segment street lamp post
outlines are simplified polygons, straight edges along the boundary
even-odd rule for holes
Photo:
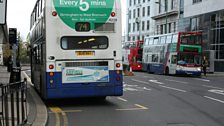
[[[159,4],[159,6],[164,7],[165,11],[165,17],[166,15],[165,19],[166,17],[165,28],[165,33],[167,33],[167,25],[168,21],[167,10],[168,9],[167,6],[167,0],[165,0],[166,4],[165,2],[165,6],[161,5],[161,3],[157,1],[157,2],[154,3]]]

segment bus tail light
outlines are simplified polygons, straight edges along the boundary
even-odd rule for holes
[[[116,74],[120,74],[120,70],[116,70]]]
[[[113,11],[111,14],[112,17],[115,17],[116,15],[115,11],[114,13]]]
[[[53,11],[52,14],[52,16],[57,16],[57,12],[55,11]]]
[[[119,68],[120,67],[120,63],[116,63],[116,67]]]
[[[54,69],[54,65],[50,64],[52,65],[49,65],[49,69]]]

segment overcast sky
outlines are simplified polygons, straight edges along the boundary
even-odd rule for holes
[[[8,28],[17,28],[17,32],[18,30],[20,32],[23,39],[25,40],[27,35],[28,35],[29,31],[30,23],[30,15],[36,1],[37,0],[7,0],[7,20]],[[122,35],[124,32],[124,25],[126,18],[126,0],[121,0],[122,6],[122,17],[125,17],[121,20],[123,20],[123,28]]]

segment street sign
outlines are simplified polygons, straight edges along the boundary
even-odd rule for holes
[[[7,6],[6,2],[8,1],[4,0],[0,0],[0,25],[3,24],[7,23],[6,22],[6,4]]]

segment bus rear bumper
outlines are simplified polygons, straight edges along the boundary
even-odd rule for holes
[[[47,99],[66,98],[75,98],[90,97],[94,97],[111,96],[122,96],[123,94],[123,86],[109,86],[107,87],[86,87],[72,88],[68,88],[52,89],[48,89],[47,96],[46,100]]]
[[[184,75],[197,76],[201,76],[201,71],[185,71],[177,70],[176,73],[178,75]]]

